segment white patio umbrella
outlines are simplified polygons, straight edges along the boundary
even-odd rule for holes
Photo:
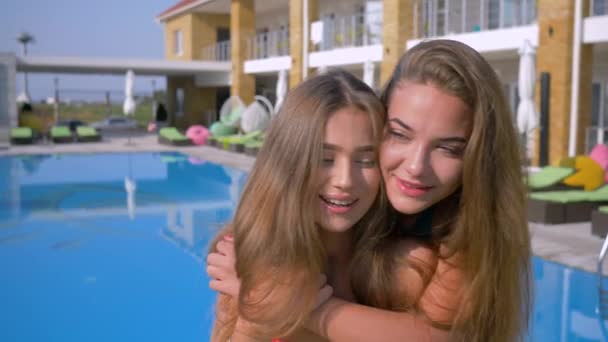
[[[533,133],[534,129],[538,127],[539,119],[537,112],[536,112],[533,98],[535,85],[535,50],[527,39],[519,51],[520,57],[518,86],[519,104],[517,110],[517,124],[519,131],[526,137],[526,152],[529,158],[533,156],[534,146],[534,140]]]
[[[287,74],[286,70],[280,70],[278,73],[278,77],[276,91],[276,100],[274,108],[274,113],[277,113],[281,106],[284,100],[287,90]]]
[[[31,102],[29,97],[28,96],[26,92],[22,92],[17,96],[16,101],[19,104],[25,103],[29,103]]]
[[[375,87],[374,86],[374,79],[375,67],[373,62],[369,59],[364,62],[363,69],[363,81],[371,88]]]
[[[123,113],[127,116],[131,116],[135,113],[136,107],[136,103],[134,97],[134,87],[135,75],[132,70],[128,70],[126,74],[125,87],[125,99],[123,105]],[[131,146],[131,134],[128,135],[128,140],[127,144]]]

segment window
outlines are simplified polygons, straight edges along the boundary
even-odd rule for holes
[[[606,99],[604,96],[604,90],[607,84],[605,83],[592,83],[591,110],[591,126],[587,128],[586,135],[586,151],[589,152],[598,143],[607,141],[608,134],[607,130],[608,126],[608,111],[606,107]]]
[[[4,64],[0,64],[0,126],[7,126],[9,122],[10,114],[9,115],[10,110],[6,110],[10,108],[8,99],[9,97],[9,82],[8,67]]]
[[[184,89],[182,88],[177,88],[176,91],[176,112],[177,116],[182,116],[184,113]]]
[[[180,57],[183,53],[183,35],[181,30],[175,30],[174,33],[174,54]]]

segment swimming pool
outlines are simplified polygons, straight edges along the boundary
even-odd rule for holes
[[[246,178],[246,172],[194,159],[176,153],[134,153],[120,154],[44,155],[0,158],[0,341],[120,341],[150,340],[207,341],[213,315],[214,294],[207,287],[208,279],[204,271],[204,258],[209,240],[217,230],[232,214]],[[600,324],[597,312],[597,277],[534,257],[534,268],[536,292],[531,336],[534,341],[606,341],[608,323]]]

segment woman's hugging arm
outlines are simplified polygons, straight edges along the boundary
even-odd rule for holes
[[[332,341],[421,341],[447,341],[451,335],[449,329],[459,309],[463,282],[461,271],[455,267],[449,261],[438,259],[436,251],[416,242],[404,241],[400,247],[404,254],[397,256],[400,260],[396,263],[395,272],[396,289],[392,307],[411,307],[406,311],[391,311],[347,302],[333,298],[316,310],[311,317],[308,327],[316,333]],[[429,276],[413,265],[426,265],[431,266]]]

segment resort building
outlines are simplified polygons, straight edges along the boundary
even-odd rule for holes
[[[534,98],[538,127],[530,131],[534,136],[533,160],[537,163],[556,163],[564,156],[586,152],[598,142],[603,142],[607,124],[608,105],[608,0],[352,0],[330,1],[308,0],[182,0],[158,15],[155,19],[164,26],[165,57],[171,60],[213,60],[231,65],[231,73],[204,76],[168,77],[168,106],[176,125],[183,126],[193,123],[209,123],[217,119],[219,108],[230,95],[237,95],[246,103],[251,103],[255,95],[262,95],[275,102],[277,80],[284,74],[291,89],[311,73],[334,67],[343,67],[363,78],[376,89],[381,89],[403,52],[426,39],[447,38],[462,41],[482,53],[495,69],[504,84],[504,90],[516,114],[519,100],[518,87],[520,52],[527,41],[535,53],[536,77]]]

